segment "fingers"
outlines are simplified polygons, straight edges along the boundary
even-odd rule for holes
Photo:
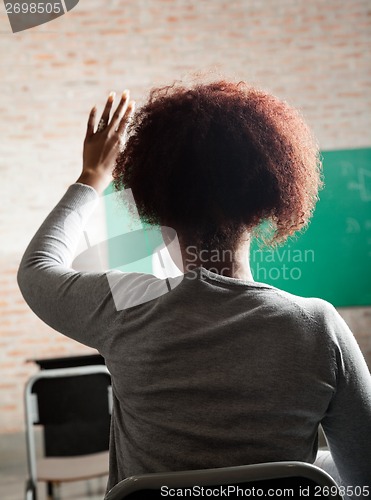
[[[110,92],[103,112],[97,128],[96,133],[99,133],[104,131],[110,135],[113,132],[122,135],[129,119],[134,110],[135,105],[134,101],[129,101],[129,97],[130,93],[129,90],[125,90],[122,94],[120,101],[110,121],[110,116],[115,96],[115,92]],[[91,110],[88,120],[86,138],[94,135],[97,110],[95,106]]]
[[[89,137],[94,134],[95,121],[96,113],[96,107],[94,106],[91,111],[89,115],[87,126],[86,138],[87,137]]]
[[[130,118],[133,114],[135,110],[135,101],[130,101],[128,105],[124,115],[120,121],[117,130],[118,135],[120,136],[124,134],[126,127]]]
[[[125,90],[122,94],[120,102],[115,112],[109,125],[109,129],[111,130],[116,128],[122,114],[126,112],[128,106],[130,93],[129,90]]]
[[[110,116],[110,114],[114,100],[115,96],[115,92],[110,92],[103,112],[100,121],[100,123],[104,124],[104,126],[107,126],[109,122]]]

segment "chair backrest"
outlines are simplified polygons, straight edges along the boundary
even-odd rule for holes
[[[108,450],[109,440],[110,421],[112,406],[112,394],[110,374],[105,366],[101,365],[45,370],[40,371],[27,382],[25,391],[26,433],[29,467],[32,480],[36,479],[36,461],[35,442],[33,426],[39,425],[43,426],[44,440],[44,455],[50,457],[73,456],[84,455]]]
[[[343,500],[335,481],[324,471],[313,465],[301,462],[277,462],[222,468],[174,472],[150,474],[129,477],[116,485],[107,494],[104,500],[139,499],[144,498],[153,499],[176,496],[192,497],[215,497],[228,496],[228,498],[251,497],[264,497],[275,498],[282,497],[318,499],[325,498],[335,500]],[[205,489],[201,496],[201,488]]]

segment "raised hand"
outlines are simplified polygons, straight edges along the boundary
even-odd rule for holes
[[[133,113],[135,108],[135,102],[129,100],[129,91],[127,90],[122,93],[121,99],[112,117],[110,117],[115,97],[115,92],[110,92],[102,115],[95,132],[96,107],[92,108],[88,120],[86,136],[84,141],[83,156],[83,170],[81,175],[77,181],[92,186],[101,194],[112,180],[112,171],[114,167],[117,156],[124,143],[125,134],[130,117]]]

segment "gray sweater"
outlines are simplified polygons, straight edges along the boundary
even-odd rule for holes
[[[371,378],[366,363],[350,330],[331,304],[319,299],[298,297],[263,283],[242,281],[218,275],[201,268],[169,284],[150,275],[112,271],[96,273],[74,271],[70,266],[82,229],[98,198],[94,188],[74,183],[43,224],[27,248],[19,270],[18,280],[23,296],[31,308],[42,320],[61,333],[98,350],[104,357],[113,381],[113,408],[110,453],[109,488],[128,475],[163,471],[218,467],[284,460],[314,461],[317,450],[317,428],[322,424],[336,465],[344,485],[362,486],[371,484]]]

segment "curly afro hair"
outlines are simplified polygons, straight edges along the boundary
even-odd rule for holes
[[[140,217],[147,224],[173,226],[186,244],[196,245],[200,248],[233,247],[245,230],[249,230],[271,244],[282,242],[307,224],[313,211],[321,181],[321,165],[318,147],[308,127],[297,110],[272,95],[248,86],[245,82],[233,83],[224,80],[206,84],[196,84],[189,88],[176,84],[151,91],[148,102],[137,111],[129,128],[129,137],[124,150],[119,154],[113,174],[116,189],[131,188]],[[258,232],[264,221],[269,230],[269,237]]]

